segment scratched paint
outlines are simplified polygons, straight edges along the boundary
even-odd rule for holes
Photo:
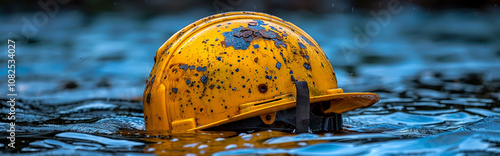
[[[252,41],[255,39],[261,38],[274,41],[275,46],[279,48],[280,46],[284,48],[287,47],[281,36],[276,32],[271,30],[267,30],[261,26],[264,22],[260,20],[255,20],[250,22],[246,27],[242,26],[233,29],[229,32],[224,32],[223,34],[225,38],[224,42],[226,47],[230,47],[231,45],[235,49],[239,49],[246,50]],[[259,45],[256,44],[252,46],[256,49],[259,48]]]
[[[188,65],[186,64],[182,64],[184,65],[179,65],[179,68],[185,70],[189,69],[188,68]]]
[[[298,43],[300,48],[305,49],[307,48],[303,45],[305,44],[303,44],[299,42],[300,43]]]
[[[203,72],[207,70],[207,67],[205,66],[203,67],[199,66],[196,68],[198,72]]]
[[[235,48],[233,49],[239,50],[237,49],[246,50],[250,44],[250,42],[246,42],[243,38],[239,37],[234,37],[233,34],[238,32],[242,30],[244,28],[242,27],[241,27],[239,28],[232,29],[232,32],[225,32],[223,33],[225,40],[224,40],[226,48],[227,47],[231,46]]]

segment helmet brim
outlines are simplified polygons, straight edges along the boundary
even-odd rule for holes
[[[328,94],[319,96],[311,97],[310,102],[311,104],[319,102],[330,101],[332,105],[324,112],[334,113],[338,114],[356,109],[370,106],[376,103],[380,100],[380,95],[373,93],[338,93],[334,94]],[[235,115],[230,118],[223,119],[215,122],[204,125],[199,126],[188,130],[188,131],[201,130],[241,120],[249,118],[267,114],[279,111],[292,108],[296,106],[295,98],[291,100],[282,100],[282,102],[277,101],[277,102],[267,106],[258,108]]]

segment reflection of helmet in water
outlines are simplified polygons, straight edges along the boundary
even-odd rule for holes
[[[207,130],[296,129],[303,133],[309,128],[313,131],[332,131],[339,130],[342,123],[340,113],[362,107],[369,106],[377,102],[380,98],[377,94],[369,93],[343,93],[342,89],[338,88],[335,74],[329,61],[320,47],[311,37],[298,27],[277,17],[261,13],[251,12],[232,12],[206,17],[187,26],[175,34],[157,51],[154,65],[145,88],[143,100],[146,130]]]

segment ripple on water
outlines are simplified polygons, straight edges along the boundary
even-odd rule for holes
[[[104,125],[110,124],[115,125],[120,129],[140,130],[144,130],[145,128],[144,118],[140,117],[117,117],[115,118],[108,118],[102,119],[96,122],[96,124],[106,124]]]
[[[94,142],[106,145],[106,147],[122,148],[127,147],[139,146],[144,145],[144,143],[125,140],[112,139],[104,137],[87,134],[70,132],[64,132],[56,135],[56,137],[59,137],[72,139],[76,139]]]
[[[500,116],[489,116],[481,120],[467,125],[459,128],[455,131],[464,131],[483,132],[500,132],[498,131],[500,128]],[[499,137],[489,138],[492,139],[496,139],[497,142],[500,142],[500,135]]]
[[[307,141],[318,140],[339,141],[344,141],[363,140],[382,139],[386,139],[390,138],[394,139],[395,138],[399,138],[399,136],[392,135],[386,134],[361,134],[351,135],[331,136],[322,136],[315,134],[310,134],[305,133],[293,136],[288,136],[272,138],[265,141],[264,144],[279,144],[292,142]]]
[[[485,116],[487,116],[500,115],[500,113],[495,112],[488,110],[480,108],[466,108],[465,110],[472,113],[479,114]]]
[[[430,115],[442,114],[449,113],[453,113],[459,111],[458,109],[446,109],[444,110],[419,110],[411,111],[409,112],[415,114]]]
[[[437,103],[438,102],[415,102],[414,101],[413,106],[417,106],[432,107],[439,107],[443,108],[441,107],[446,107],[446,105]]]
[[[46,124],[38,126],[23,126],[21,125],[16,127],[16,132],[31,133],[47,132],[58,131],[68,131],[84,133],[95,133],[112,134],[117,132],[120,130],[144,130],[144,119],[140,117],[117,117],[113,118],[108,118],[102,119],[94,123],[82,123],[62,125]],[[6,128],[10,125],[6,123],[0,125]]]
[[[487,106],[487,103],[484,103],[478,100],[479,99],[469,98],[457,98],[453,100],[442,100],[439,102],[443,104],[456,105],[473,106]]]
[[[448,93],[437,91],[429,89],[420,89],[416,91],[416,94],[420,96],[421,97],[426,97],[436,99],[445,99],[449,97]]]
[[[86,104],[72,108],[68,110],[62,110],[58,112],[61,114],[66,114],[80,112],[88,111],[93,110],[110,110],[116,108],[117,106],[113,104],[110,104],[99,101],[97,101],[92,103]]]
[[[447,121],[453,121],[458,122],[458,124],[466,123],[476,121],[482,118],[481,117],[467,114],[468,113],[461,112],[449,114],[443,114],[435,116],[433,115],[420,115],[410,114],[402,112],[395,112],[395,113],[384,115],[363,115],[353,116],[349,117],[350,121],[356,123],[363,123],[363,125],[369,125],[392,124],[396,125],[401,124],[410,126],[421,125],[425,125],[436,124],[441,123]]]

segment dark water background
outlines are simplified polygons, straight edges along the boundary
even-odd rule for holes
[[[271,131],[238,134],[231,132],[202,132],[185,134],[157,133],[145,133],[141,101],[146,79],[153,65],[153,57],[158,47],[174,33],[195,20],[217,13],[212,6],[191,8],[192,1],[179,4],[160,4],[149,11],[136,11],[131,4],[124,5],[120,2],[99,3],[91,1],[82,6],[71,3],[65,6],[29,39],[19,38],[16,47],[16,75],[18,96],[16,106],[16,149],[8,148],[7,131],[10,122],[5,115],[0,119],[1,135],[0,154],[57,155],[122,154],[127,155],[156,154],[283,154],[306,155],[375,155],[408,154],[424,155],[445,154],[500,154],[500,11],[495,2],[465,5],[458,1],[448,8],[440,4],[412,3],[404,1],[402,13],[392,14],[387,26],[381,28],[379,34],[368,38],[367,44],[356,51],[344,52],[341,44],[355,45],[356,27],[363,29],[366,24],[377,20],[368,12],[386,10],[386,3],[371,3],[367,6],[360,2],[336,2],[322,1],[312,6],[291,4],[273,11],[276,3],[237,4],[232,9],[265,11],[291,22],[303,29],[320,44],[332,63],[338,79],[338,85],[347,92],[360,91],[377,92],[382,98],[380,102],[370,107],[355,110],[344,114],[344,131],[340,133],[312,134],[293,134]],[[10,12],[0,16],[0,32],[4,41],[9,32],[21,34],[24,16],[30,18],[39,10],[34,3],[34,11],[16,11],[15,7],[5,7],[9,2],[2,2],[2,12]],[[4,89],[0,89],[0,106],[2,114],[8,114],[10,108],[7,97],[7,68],[0,68],[0,75]],[[2,66],[7,64],[7,51],[4,57],[0,57]],[[169,10],[162,13],[161,6]]]

